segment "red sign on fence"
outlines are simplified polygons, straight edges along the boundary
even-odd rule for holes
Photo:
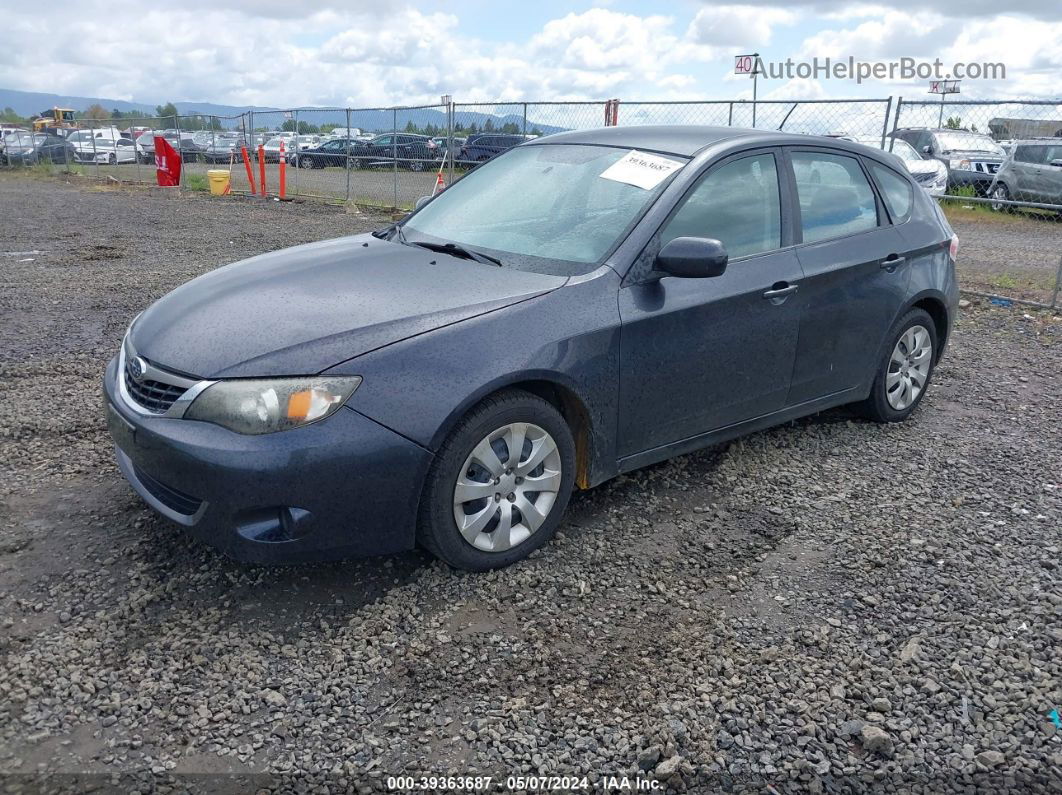
[[[182,162],[180,155],[164,137],[155,135],[155,156],[157,180],[158,185],[166,187],[179,186]]]

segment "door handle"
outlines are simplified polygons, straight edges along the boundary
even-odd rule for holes
[[[887,258],[880,261],[880,267],[889,271],[890,272],[894,271],[897,266],[905,262],[906,258],[895,254],[891,254]]]
[[[763,299],[775,299],[784,298],[796,292],[799,285],[789,285],[783,282],[777,284],[763,294]]]

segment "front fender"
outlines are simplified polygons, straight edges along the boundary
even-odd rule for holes
[[[620,279],[610,268],[602,268],[595,276],[534,299],[461,322],[365,354],[330,369],[329,374],[359,374],[364,381],[347,405],[433,452],[441,445],[455,423],[483,398],[506,387],[534,382],[556,385],[577,398],[593,431],[587,480],[595,484],[615,474],[615,439],[619,361],[619,317],[616,296]]]

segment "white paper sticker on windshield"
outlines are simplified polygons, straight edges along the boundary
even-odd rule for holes
[[[599,175],[603,178],[636,186],[646,190],[654,188],[672,172],[682,167],[682,163],[668,158],[632,150]]]

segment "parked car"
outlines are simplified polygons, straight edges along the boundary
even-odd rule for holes
[[[948,170],[948,187],[952,192],[956,189],[969,186],[980,196],[987,195],[995,174],[1005,158],[1005,151],[989,136],[967,131],[948,129],[905,128],[893,131],[890,135],[895,138],[907,141],[917,152],[938,159]]]
[[[417,542],[454,566],[478,571],[508,565],[546,543],[558,526],[573,487],[588,489],[625,472],[828,408],[850,403],[876,422],[901,422],[920,405],[951,331],[959,299],[954,264],[958,243],[941,210],[891,155],[853,143],[736,128],[631,126],[569,132],[517,146],[463,177],[404,219],[380,231],[274,251],[202,275],[157,301],[133,320],[103,378],[107,419],[122,473],[148,505],[192,534],[241,559],[281,563],[410,549]]]
[[[990,197],[1001,201],[992,205],[993,209],[1004,210],[1012,207],[1001,202],[1010,200],[1062,205],[1062,138],[1015,140],[1010,154],[997,172],[990,189]]]
[[[421,171],[432,158],[427,144],[430,139],[426,136],[406,133],[378,135],[365,142],[357,142],[351,154],[351,168],[359,168],[385,166],[392,167],[396,161],[399,168],[407,168],[412,171]]]
[[[442,160],[447,159],[447,154],[451,140],[444,136],[436,136],[430,139],[428,146],[430,153],[435,160]],[[454,159],[456,160],[462,148],[466,145],[467,137],[454,137],[452,140],[453,145]]]
[[[132,139],[126,138],[115,128],[102,128],[94,130],[88,129],[73,131],[65,138],[74,147],[76,160],[81,163],[112,162],[118,162],[118,152],[117,141],[124,140],[129,142],[131,149],[122,148],[122,155],[129,154],[133,161],[136,157],[136,149]],[[114,160],[107,157],[108,153],[114,155]]]
[[[292,165],[297,165],[301,168],[324,168],[330,166],[345,166],[349,160],[353,168],[356,161],[353,153],[357,142],[352,139],[339,138],[326,141],[314,147],[287,154],[287,162]]]
[[[79,162],[86,163],[115,164],[124,163],[135,163],[137,159],[135,143],[132,139],[123,137],[117,140],[99,139],[94,142],[86,142],[76,145],[77,158]]]
[[[217,134],[202,147],[201,156],[203,160],[209,163],[229,163],[233,157],[240,160],[241,156],[242,137],[238,134]]]
[[[947,187],[947,169],[941,162],[933,158],[925,158],[918,154],[912,146],[902,139],[892,139],[885,142],[884,149],[899,158],[917,182],[928,192],[932,195],[943,195]],[[876,137],[867,138],[852,138],[862,144],[878,148],[882,148],[881,138]]]
[[[30,138],[33,134],[30,130],[19,128],[5,128],[0,131],[0,162],[2,162],[3,154],[9,143],[16,145],[24,138]]]
[[[532,137],[522,135],[489,133],[469,136],[464,145],[458,152],[457,159],[471,163],[484,162],[511,148],[528,140]]]
[[[75,163],[75,148],[63,138],[49,133],[35,133],[33,134],[9,138],[4,150],[4,157],[7,165],[30,165],[44,162],[59,163]]]
[[[296,137],[293,133],[291,136],[279,136],[269,140],[263,147],[264,158],[266,163],[280,161],[280,146],[283,141],[285,160],[296,149]],[[299,148],[316,146],[319,141],[319,136],[304,135],[298,137]]]
[[[142,134],[135,141],[136,149],[142,162],[147,163],[154,163],[155,151],[155,136],[164,137],[180,154],[183,162],[188,163],[195,163],[201,158],[203,151],[194,141],[194,134],[190,132],[179,132],[173,129],[157,130]]]

